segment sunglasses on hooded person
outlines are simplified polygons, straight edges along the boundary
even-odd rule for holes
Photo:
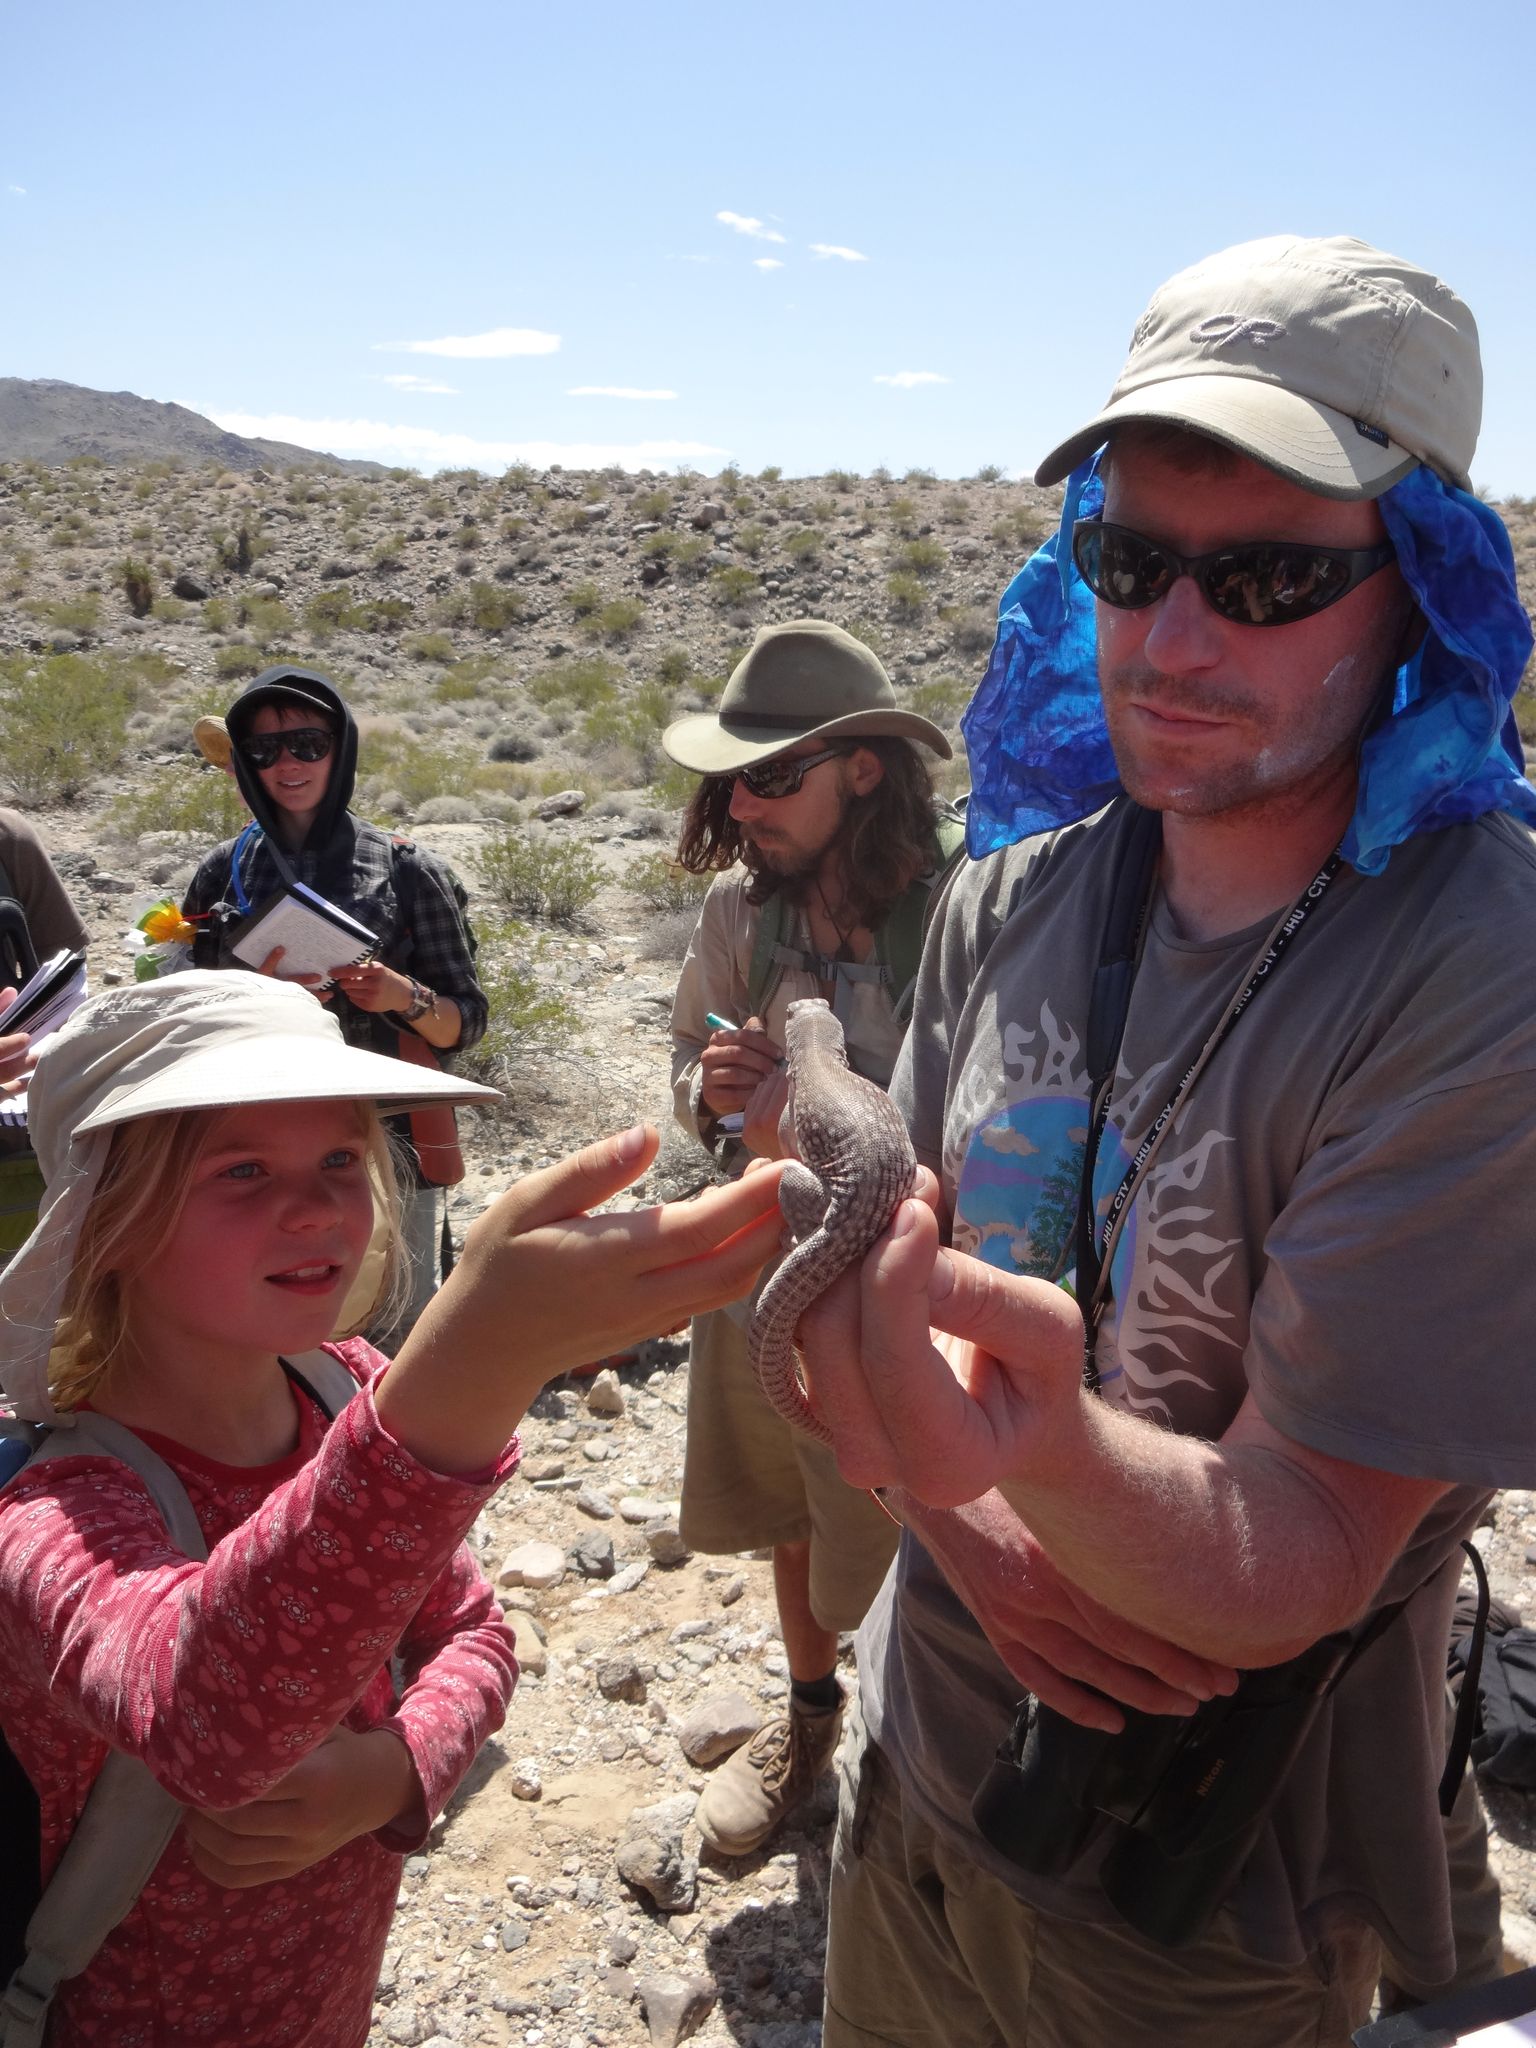
[[[1336,549],[1305,542],[1259,541],[1236,543],[1200,556],[1186,556],[1131,529],[1098,519],[1076,521],[1072,541],[1073,561],[1095,597],[1117,609],[1142,610],[1161,599],[1181,576],[1192,577],[1209,607],[1225,621],[1261,627],[1281,625],[1316,616],[1395,559],[1395,550],[1388,541],[1366,549]]]
[[[245,736],[237,742],[243,759],[259,771],[274,768],[285,751],[299,763],[312,764],[324,759],[332,752],[335,736],[329,729],[318,726],[301,726]]]
[[[834,746],[808,756],[793,758],[780,756],[733,771],[730,779],[740,781],[753,796],[761,800],[774,800],[798,793],[807,772],[828,761],[845,756],[851,750],[845,746]]]

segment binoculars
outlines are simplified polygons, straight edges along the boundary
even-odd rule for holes
[[[1159,1716],[1124,1707],[1125,1726],[1118,1735],[1087,1729],[1031,1698],[1024,1701],[971,1805],[973,1818],[986,1841],[1026,1872],[1048,1878],[1064,1876],[1102,1825],[1112,1837],[1098,1874],[1103,1893],[1128,1925],[1162,1946],[1179,1947],[1198,1938],[1233,1889],[1324,1697],[1357,1642],[1351,1632],[1324,1637],[1284,1664],[1244,1673],[1234,1694],[1205,1702],[1192,1716]]]

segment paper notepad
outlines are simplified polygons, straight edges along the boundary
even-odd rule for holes
[[[273,896],[233,929],[229,945],[235,958],[258,969],[276,947],[284,948],[279,978],[313,975],[325,976],[339,966],[357,965],[371,957],[379,943],[378,937],[363,924],[303,884],[296,883]]]
[[[0,1035],[24,1029],[34,1044],[55,1031],[86,998],[85,954],[62,949],[43,962],[19,991],[15,1003],[0,1016]],[[0,1128],[24,1129],[27,1124],[27,1098],[25,1089],[0,1098]]]

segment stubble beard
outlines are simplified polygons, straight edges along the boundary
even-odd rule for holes
[[[1309,725],[1299,719],[1288,729],[1278,729],[1266,716],[1266,706],[1248,694],[1173,680],[1145,667],[1108,670],[1101,681],[1105,716],[1122,786],[1135,803],[1174,815],[1240,824],[1258,821],[1281,824],[1309,810],[1325,791],[1354,782],[1360,742],[1374,712],[1375,692],[1364,718],[1357,712],[1332,719],[1317,717]],[[1240,722],[1260,741],[1242,758],[1220,762],[1182,774],[1177,768],[1144,767],[1137,741],[1130,734],[1121,710],[1132,696],[1156,708]]]

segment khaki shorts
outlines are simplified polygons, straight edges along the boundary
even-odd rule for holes
[[[823,1628],[845,1632],[858,1627],[883,1579],[900,1535],[896,1525],[872,1497],[842,1481],[830,1450],[782,1420],[763,1397],[751,1369],[746,1332],[723,1310],[696,1319],[692,1327],[686,1450],[680,1528],[684,1541],[696,1551],[719,1554],[807,1541],[811,1547],[810,1597],[813,1614]]]
[[[1349,2048],[1351,2032],[1368,2018],[1380,1961],[1378,1938],[1359,1922],[1348,1922],[1306,1962],[1291,1968],[1267,1963],[1241,1952],[1218,1923],[1203,1940],[1177,1951],[1160,1948],[1118,1926],[1081,1924],[1038,1913],[904,1808],[895,1774],[880,1750],[855,1726],[844,1753],[830,1899],[823,2048],[1151,2048]]]

